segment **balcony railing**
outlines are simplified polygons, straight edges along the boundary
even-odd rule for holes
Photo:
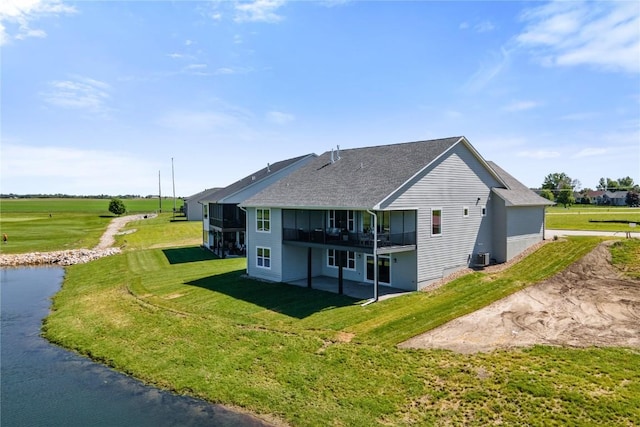
[[[374,243],[374,234],[367,232],[349,232],[345,230],[335,229],[318,229],[310,230],[287,228],[283,228],[283,241],[292,241],[334,245],[356,247],[372,247]],[[377,234],[377,247],[406,246],[416,244],[416,232],[395,233],[389,232],[381,232]]]
[[[213,226],[225,229],[245,229],[245,222],[240,220],[214,218],[210,218],[209,224]]]

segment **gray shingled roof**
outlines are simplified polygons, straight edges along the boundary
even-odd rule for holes
[[[217,191],[207,195],[207,197],[199,200],[205,202],[217,202],[242,190],[252,185],[273,174],[278,172],[308,156],[312,156],[315,154],[307,154],[274,163],[255,172]]]
[[[331,163],[331,152],[326,152],[304,166],[242,203],[246,206],[295,207],[326,208],[336,207],[359,209],[372,208],[389,196],[412,177],[464,138],[462,137],[450,138],[343,150],[339,152],[340,159]],[[335,151],[334,156],[339,156]]]
[[[489,165],[504,182],[508,188],[493,188],[493,191],[504,200],[507,206],[530,206],[553,205],[554,203],[540,196],[520,182],[515,178],[505,171],[492,161],[486,161]]]
[[[190,203],[194,202],[198,202],[208,197],[218,191],[221,190],[221,187],[214,187],[192,195],[186,198],[184,202]]]

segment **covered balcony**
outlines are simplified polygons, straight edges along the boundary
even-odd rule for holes
[[[288,210],[283,210],[283,241],[295,243],[305,246],[326,246],[327,248],[358,249],[362,252],[373,252],[374,243],[378,249],[378,253],[388,253],[415,249],[416,242],[415,221],[415,211],[378,212],[378,233],[373,232],[373,221],[369,212],[355,211]]]
[[[209,225],[227,231],[244,231],[246,222],[246,213],[238,208],[236,204],[212,204],[210,206],[210,212]]]

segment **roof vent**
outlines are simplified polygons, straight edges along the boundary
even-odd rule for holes
[[[254,176],[256,175],[252,176],[251,180],[252,178],[252,181],[255,181],[256,177]]]
[[[267,172],[271,172],[270,168],[270,164],[268,162],[267,164]]]
[[[336,156],[336,160],[340,160],[340,147],[341,146],[337,145]]]
[[[331,163],[334,163],[335,162],[334,155],[334,151],[332,147],[331,152]]]

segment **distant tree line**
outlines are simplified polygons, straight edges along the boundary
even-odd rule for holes
[[[125,195],[107,195],[103,194],[97,195],[78,195],[60,194],[62,193],[54,194],[23,194],[7,193],[9,194],[0,193],[0,198],[19,198],[23,199],[36,198],[59,198],[82,199],[110,199],[114,198],[123,199],[134,199],[143,198],[142,196],[138,195],[129,194]],[[158,195],[148,195],[143,197],[147,199],[158,198]],[[163,198],[169,198],[168,196]]]
[[[577,203],[584,204],[591,204],[592,200],[588,195],[594,191],[589,188],[581,188],[581,184],[579,180],[572,179],[564,173],[551,173],[545,177],[544,181],[541,187],[540,195],[548,200],[553,201],[566,207]],[[614,192],[619,191],[627,191],[625,198],[626,205],[631,206],[638,206],[640,198],[640,185],[634,183],[632,178],[628,176],[615,180],[608,178],[600,178],[597,190]]]

